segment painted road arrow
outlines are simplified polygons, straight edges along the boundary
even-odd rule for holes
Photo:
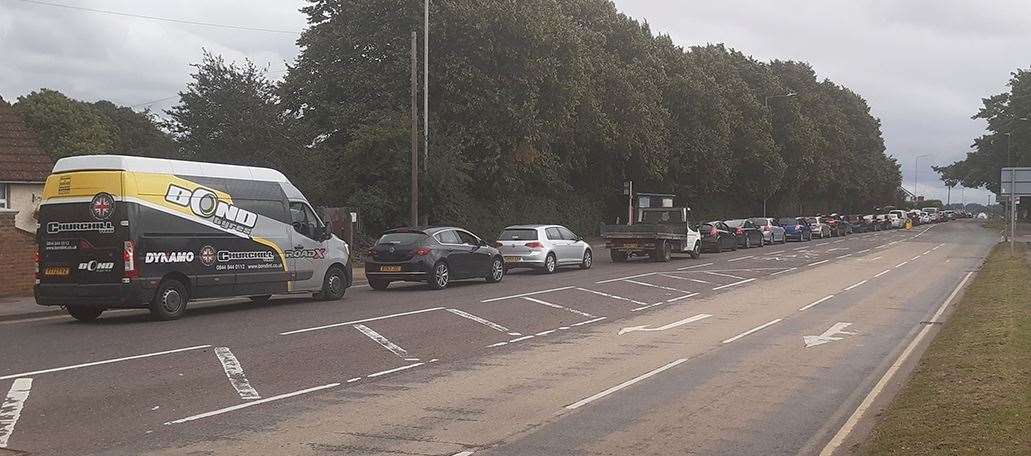
[[[689,323],[711,317],[713,315],[707,314],[699,314],[694,316],[655,328],[648,328],[648,325],[629,327],[624,328],[619,331],[617,335],[622,335],[629,332],[638,331],[661,331],[670,329]]]
[[[805,348],[808,348],[843,339],[840,337],[834,337],[837,335],[854,335],[857,333],[843,331],[843,329],[851,325],[851,323],[843,322],[838,322],[820,335],[816,336],[803,336],[804,344]]]

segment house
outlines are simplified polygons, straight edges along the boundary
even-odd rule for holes
[[[26,232],[35,233],[38,223],[34,216],[37,208],[42,199],[43,184],[54,166],[54,162],[40,146],[35,133],[29,130],[10,104],[0,97],[0,212],[17,212],[14,216],[14,226]]]

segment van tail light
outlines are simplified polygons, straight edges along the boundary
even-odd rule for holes
[[[134,242],[130,240],[124,241],[123,255],[124,267],[124,278],[135,278],[139,277],[139,272],[135,267]]]
[[[418,247],[413,253],[417,256],[425,256],[430,254],[431,253],[431,249],[427,247]]]
[[[736,228],[736,235],[741,236],[745,235],[744,234],[744,231],[740,228]]]
[[[529,242],[525,244],[525,248],[526,247],[532,250],[540,250],[544,248],[544,245],[540,242],[534,241],[536,242]]]

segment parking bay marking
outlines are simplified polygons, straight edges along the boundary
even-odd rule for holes
[[[715,287],[711,290],[715,291],[747,283],[757,280],[754,278],[748,278],[750,279],[741,280],[737,282],[716,287]]]
[[[739,257],[726,260],[729,262],[734,262],[743,260],[751,258],[754,258],[754,255],[750,255],[750,256]]]
[[[567,311],[590,318],[596,317],[594,315],[581,311],[567,307],[533,298],[525,295],[522,299],[554,308],[567,310]]]
[[[396,317],[412,315],[446,309],[443,307],[434,307],[432,308],[422,309],[418,310],[393,314],[378,317],[374,317],[363,319],[308,328],[296,330],[280,333],[280,335],[289,335],[313,331],[345,326],[392,318]]]
[[[700,279],[676,276],[671,274],[661,273],[659,276],[681,280],[691,281],[696,283],[709,284],[712,282],[705,281]]]
[[[514,295],[495,298],[488,299],[480,301],[483,303],[492,302],[509,299],[518,298],[535,295],[566,290],[574,288],[573,286],[565,286],[567,287],[562,287],[551,289],[532,292]],[[622,280],[620,279],[615,279],[611,281]]]
[[[677,268],[677,270],[686,270],[698,268],[712,265],[715,263],[705,263],[703,264],[695,265],[684,267]]]
[[[683,293],[691,293],[688,291],[682,290],[670,287],[662,286],[649,283],[632,280],[623,280],[626,282],[638,285],[656,288],[668,291]]]
[[[636,304],[641,305],[648,304],[643,302],[623,297],[610,294],[589,289],[577,287],[577,290],[595,294],[598,295],[614,299],[626,301]]]
[[[703,273],[715,276],[719,276],[724,277],[731,278],[739,280],[745,279],[745,277],[736,276],[732,275],[709,271],[703,271]]]
[[[38,374],[55,372],[80,368],[113,363],[144,358],[207,348],[211,348],[211,345],[199,345],[196,346],[151,353],[111,359],[61,367],[34,371],[17,374],[13,374],[0,377],[0,380],[4,380],[31,376]]]
[[[6,448],[10,437],[13,433],[15,427],[25,403],[28,399],[32,384],[32,378],[16,378],[0,408],[0,448]]]
[[[463,311],[458,309],[448,308],[447,311],[464,318],[466,318],[500,332],[506,333],[513,336],[520,336],[521,333],[509,331],[511,330],[506,327],[482,318]]]
[[[618,335],[622,335],[629,332],[640,331],[663,331],[708,318],[713,315],[707,314],[698,314],[693,316],[655,328],[648,328],[648,325],[635,326],[623,328],[618,331]]]
[[[215,347],[214,352],[215,356],[220,362],[226,375],[234,389],[243,400],[251,400],[260,399],[258,392],[251,386],[244,373],[242,366],[238,360],[228,347]]]
[[[783,270],[769,274],[770,276],[774,276],[792,271],[799,269],[796,267],[792,267],[794,268],[791,268]]]
[[[406,350],[392,342],[380,334],[365,325],[360,324],[356,324],[352,326],[368,337],[396,355],[400,358],[409,361],[418,361],[418,358],[409,358]]]
[[[201,419],[226,413],[262,404],[292,397],[339,386],[339,382],[283,394],[248,402],[220,409],[167,422],[164,425],[178,424]]]

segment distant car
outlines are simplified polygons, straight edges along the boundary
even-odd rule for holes
[[[851,233],[859,233],[866,232],[868,227],[862,215],[846,215],[845,218],[850,227]]]
[[[821,220],[820,217],[806,217],[805,220],[810,224],[813,237],[826,238],[832,236],[831,229],[829,225]]]
[[[798,218],[790,217],[784,217],[777,219],[776,223],[785,230],[785,238],[789,240],[808,241],[812,240],[813,235],[811,227],[807,219],[799,217]]]
[[[561,266],[577,266],[583,269],[589,269],[593,263],[593,252],[591,246],[580,237],[565,227],[558,225],[518,225],[505,228],[494,243],[503,256],[506,268],[535,268],[547,273],[553,273]]]
[[[701,246],[704,251],[711,252],[721,252],[725,250],[737,250],[738,244],[737,237],[731,228],[722,222],[717,221],[715,222],[704,223],[699,226],[698,230],[701,235]]]
[[[428,283],[432,289],[444,289],[454,280],[481,278],[490,283],[500,282],[505,274],[505,263],[500,251],[466,230],[454,227],[422,227],[418,228],[403,228],[386,231],[367,253],[365,264],[369,286],[375,290],[385,290],[391,283],[396,281]]]
[[[821,222],[829,226],[830,230],[830,235],[833,237],[845,236],[847,233],[846,223],[845,225],[835,213],[827,216],[818,216]]]
[[[901,228],[904,222],[896,213],[891,212],[886,215],[891,228]]]
[[[749,219],[752,223],[756,224],[763,234],[765,244],[786,243],[785,228],[775,225],[775,219],[761,217]]]
[[[723,222],[733,230],[738,237],[739,247],[749,248],[754,247],[761,247],[765,245],[764,234],[755,223],[748,219],[734,219]]]
[[[874,217],[875,222],[879,230],[889,230],[891,227],[891,222],[889,219],[887,214],[875,214]]]

